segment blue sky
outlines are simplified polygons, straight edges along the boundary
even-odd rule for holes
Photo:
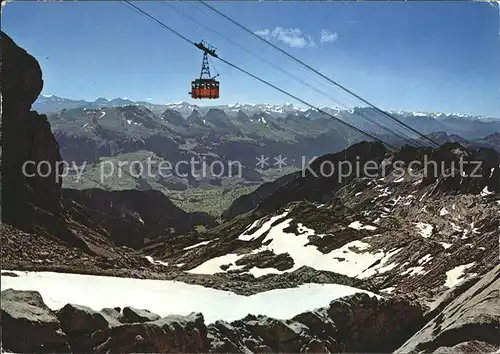
[[[500,116],[500,33],[498,4],[467,2],[302,2],[212,1],[210,4],[385,110],[436,111]],[[190,81],[199,76],[202,54],[199,50],[116,1],[102,2],[98,1],[72,2],[12,2],[3,7],[2,29],[39,60],[44,73],[45,87],[43,93],[78,99],[126,97],[135,100],[149,99],[158,103],[180,101],[208,103],[189,99]],[[336,102],[304,86],[231,44],[222,37],[205,29],[174,11],[164,3],[139,1],[134,3],[195,42],[204,39],[216,48],[221,57],[287,90],[314,105],[338,105],[350,107],[359,103],[265,44],[209,10],[197,1],[169,3],[247,48],[336,98]],[[293,99],[213,59],[221,84],[221,103],[296,103]]]

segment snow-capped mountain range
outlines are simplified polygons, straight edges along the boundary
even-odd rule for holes
[[[92,108],[115,107],[131,105],[142,105],[156,112],[164,111],[166,109],[171,109],[176,111],[186,118],[196,111],[205,114],[211,109],[216,109],[223,110],[227,115],[236,117],[240,111],[248,115],[253,115],[259,113],[264,113],[276,117],[285,117],[290,114],[294,115],[303,114],[306,118],[314,119],[323,114],[309,107],[299,106],[291,103],[277,104],[262,104],[240,103],[221,105],[212,105],[202,106],[183,101],[164,104],[158,104],[146,101],[134,101],[125,97],[121,98],[107,99],[102,97],[92,102],[83,100],[75,100],[52,95],[41,95],[32,107],[42,113],[48,113],[57,112],[63,109],[80,108]],[[388,113],[409,117],[426,117],[440,120],[449,118],[475,120],[480,121],[500,121],[500,118],[480,116],[458,113],[428,112],[388,111]],[[360,108],[346,109],[335,107],[329,107],[323,106],[319,109],[329,114],[335,115],[341,112],[352,113]]]

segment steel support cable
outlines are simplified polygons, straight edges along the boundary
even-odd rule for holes
[[[336,86],[374,109],[379,113],[402,125],[416,134],[425,140],[426,140],[437,146],[441,146],[439,144],[422,133],[391,115],[389,113],[382,110],[376,106],[345,87],[339,83],[323,74],[306,63],[290,54],[266,39],[256,34],[252,31],[210,5],[202,0],[197,0],[202,4],[221,16],[239,27],[253,36],[264,42],[288,57],[321,77],[325,80]]]
[[[194,43],[187,38],[155,18],[144,11],[138,7],[125,0],[125,2],[129,5],[128,7],[135,12],[151,20],[179,36],[186,41],[194,45]],[[333,116],[314,106],[308,104],[308,106],[312,107],[316,110],[321,112],[326,115],[331,117],[338,121],[360,132],[364,135],[368,134],[356,127]],[[404,141],[408,142],[411,140],[403,136],[401,136],[392,132],[391,133],[399,137]],[[263,60],[269,63],[269,64],[278,68],[281,72],[283,70],[274,64],[267,60],[263,58],[260,59]],[[380,139],[370,135],[372,138],[387,144]],[[249,50],[243,49],[250,54],[252,54]],[[291,74],[287,73],[292,77],[296,77]],[[378,124],[372,121],[373,124],[377,125]],[[366,118],[364,118],[369,121],[371,119]],[[260,58],[259,56],[255,54],[256,57]],[[302,81],[301,79],[297,78],[297,80]],[[389,146],[394,147],[393,144]],[[307,82],[306,85],[310,86]],[[217,32],[217,31],[210,29],[211,30]],[[121,4],[125,5],[124,3]]]
[[[128,8],[141,15],[145,17],[173,33],[177,35],[189,43],[195,46],[195,43],[184,36],[163,23],[138,7],[132,4],[128,0],[124,0],[123,6],[129,5]],[[376,137],[348,123],[343,121],[336,117],[308,103],[305,104],[310,107],[334,119],[342,124],[351,128],[357,131],[366,136],[368,136],[387,145],[387,146],[397,150],[397,148],[391,144],[387,143]],[[284,93],[290,97],[294,98],[296,97],[282,90],[267,82],[261,81],[265,84],[279,90]],[[408,142],[410,140],[403,136],[395,135]],[[270,62],[268,63],[271,65],[275,65]],[[306,101],[298,100],[303,103]],[[260,79],[255,76],[252,76],[260,80]]]
[[[301,79],[268,60],[240,45],[223,34],[199,21],[188,14],[167,2],[162,2],[162,3],[183,16],[187,18],[201,27],[218,35],[234,46],[247,53],[266,63],[287,76],[308,87],[318,93],[328,98],[339,105],[347,109],[348,107],[334,97]],[[406,142],[410,145],[411,137],[405,135],[405,133],[396,128],[396,131],[393,130],[376,121],[376,120],[364,115],[364,111],[355,113],[372,124],[390,133]]]
[[[341,120],[336,117],[313,105],[284,90],[257,76],[235,65],[220,57],[217,58],[223,62],[227,65],[232,67],[244,73],[265,84],[302,103],[312,108],[317,110],[322,113],[327,115],[350,128],[360,133],[384,144],[394,150],[399,151],[399,149],[391,144],[383,141],[369,133],[365,132],[362,130],[348,123]]]
[[[325,92],[285,71],[280,67],[239,45],[226,36],[215,30],[201,23],[189,15],[174,6],[164,2],[164,4],[169,6],[175,11],[188,18],[202,27],[217,34],[225,39],[232,44],[251,55],[267,63],[286,75],[328,98],[346,109],[350,109],[347,106],[335,98]],[[416,146],[424,146],[420,141],[415,139],[399,129],[397,126],[390,128],[380,123],[375,119],[371,119],[368,114],[366,116],[364,110],[356,111],[356,115],[362,118],[376,126],[388,132],[402,140],[401,142],[406,142],[408,145],[413,146],[413,142]],[[388,118],[378,112],[374,112],[382,119],[386,119]],[[344,91],[345,93],[350,94]]]
[[[362,130],[346,122],[345,122],[315,106],[282,89],[275,85],[251,73],[224,59],[218,56],[214,57],[227,65],[232,67],[263,83],[300,102],[328,116],[337,121],[341,124],[352,129],[385,145],[391,149],[399,152],[399,149],[393,145],[389,143],[385,142],[369,133],[365,132]],[[135,5],[131,4],[129,0],[122,0],[126,3],[137,10],[142,14],[153,21],[174,34],[178,36],[187,42],[198,48],[195,43],[157,19],[152,16]]]

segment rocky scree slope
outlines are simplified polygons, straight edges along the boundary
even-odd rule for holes
[[[448,289],[474,275],[483,275],[498,262],[498,254],[490,251],[497,248],[500,225],[500,180],[499,153],[484,149],[469,151],[456,143],[444,145],[438,149],[418,149],[407,147],[395,154],[388,154],[381,144],[374,143],[353,145],[347,153],[348,159],[356,160],[355,150],[370,154],[373,161],[383,162],[376,177],[352,176],[339,180],[337,175],[329,177],[314,177],[319,162],[328,159],[337,163],[345,153],[327,155],[312,164],[312,172],[303,177],[297,172],[288,183],[278,184],[275,192],[262,199],[255,209],[234,218],[197,238],[193,235],[178,239],[179,244],[170,244],[167,249],[162,243],[153,243],[143,249],[154,258],[177,266],[191,274],[226,274],[257,282],[295,272],[302,267],[338,275],[332,278],[361,282],[373,289],[399,293],[417,292],[429,299],[434,299]],[[391,169],[391,162],[423,160],[426,155],[431,160],[443,162],[443,170],[435,171],[407,170]],[[481,161],[481,168],[475,173],[483,177],[472,177],[472,169],[450,171],[461,156],[465,156],[470,161]]]

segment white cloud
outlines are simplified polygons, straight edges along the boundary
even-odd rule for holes
[[[279,41],[284,43],[293,48],[302,48],[307,46],[311,47],[315,47],[317,44],[313,38],[309,35],[304,34],[301,29],[297,28],[288,28],[276,27],[273,29],[263,29],[255,31],[254,33],[265,38],[266,39],[272,41]],[[328,43],[335,42],[338,38],[338,33],[333,33],[323,28],[320,35],[320,43]]]
[[[315,46],[315,42],[309,36],[305,36],[300,29],[296,28],[295,29],[289,28],[276,27],[276,28],[272,30],[268,29],[259,30],[254,32],[256,34],[270,40],[280,41],[286,44],[291,47],[298,48],[302,48],[306,46]]]
[[[269,36],[270,32],[270,30],[268,29],[263,29],[265,30],[260,30],[253,32],[256,34],[260,36],[264,36],[265,37]]]
[[[325,29],[322,29],[321,31],[321,35],[320,42],[323,43],[335,42],[338,38],[338,34],[336,33],[337,32],[333,33]]]

